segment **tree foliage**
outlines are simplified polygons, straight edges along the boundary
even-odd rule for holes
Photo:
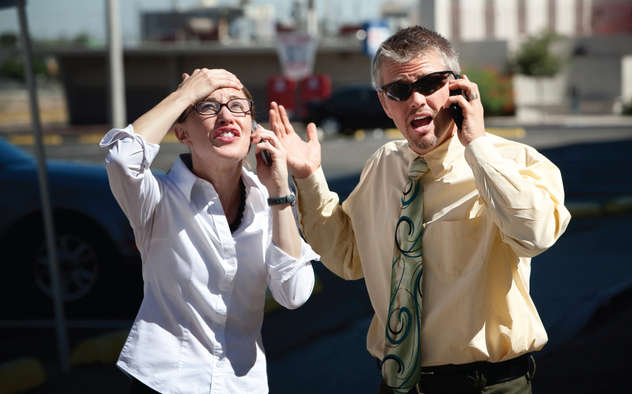
[[[466,68],[465,73],[469,79],[477,83],[482,102],[485,112],[485,116],[502,116],[513,115],[515,112],[515,105],[513,97],[513,85],[511,77],[503,74],[493,68]]]
[[[527,76],[540,77],[550,77],[556,75],[560,70],[563,62],[561,57],[552,52],[551,47],[557,36],[548,32],[530,38],[522,44],[511,62],[511,67],[513,71]]]
[[[18,41],[18,37],[16,33],[12,32],[4,32],[0,34],[0,48],[5,48],[12,49],[17,47]]]

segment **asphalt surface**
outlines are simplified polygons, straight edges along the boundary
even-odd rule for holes
[[[535,146],[561,168],[565,183],[568,205],[574,207],[574,217],[566,233],[554,247],[534,259],[532,275],[532,294],[550,337],[550,342],[537,356],[538,367],[535,383],[535,393],[573,392],[580,393],[625,392],[626,375],[624,365],[632,345],[627,328],[632,316],[632,273],[628,226],[632,217],[626,198],[632,195],[632,181],[628,169],[632,152],[632,126],[625,123],[612,125],[533,125],[520,128],[515,139]],[[268,360],[271,393],[375,392],[380,377],[375,362],[366,351],[365,338],[372,310],[362,281],[346,282],[338,279],[317,263],[315,269],[323,290],[314,294],[305,306],[294,311],[277,310],[266,315],[263,332]],[[76,365],[67,373],[60,373],[53,329],[49,327],[1,328],[0,361],[14,362],[22,358],[39,360],[45,376],[40,386],[29,393],[98,393],[127,392],[129,380],[112,365],[129,322],[124,321],[71,329],[69,335]],[[323,144],[324,169],[334,190],[344,196],[353,188],[364,160],[385,141],[383,135],[368,132],[358,136],[358,140],[330,139]],[[92,147],[83,149],[65,145],[48,148],[50,158],[69,158],[84,161],[102,161],[102,154]],[[175,144],[166,144],[161,151],[166,169],[181,148]],[[37,373],[20,376],[12,370],[0,368],[0,381],[7,378],[37,380]],[[500,125],[509,131],[516,125]]]

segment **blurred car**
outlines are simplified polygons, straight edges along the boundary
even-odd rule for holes
[[[61,288],[66,315],[71,318],[133,318],[142,296],[142,284],[139,253],[134,245],[133,233],[128,221],[111,193],[104,165],[91,165],[67,162],[47,162],[50,199],[54,217]],[[0,260],[2,264],[1,319],[50,318],[53,314],[49,268],[40,197],[37,164],[32,156],[0,138]]]
[[[395,127],[391,119],[387,117],[381,106],[375,89],[370,85],[350,85],[335,90],[328,99],[308,102],[306,106],[307,114],[305,118],[305,122],[314,122],[326,133],[340,132],[348,135],[359,129],[391,128]]]

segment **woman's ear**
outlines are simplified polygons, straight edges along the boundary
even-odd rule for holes
[[[188,133],[185,127],[180,123],[176,123],[174,126],[174,133],[181,144],[189,145],[189,138]]]

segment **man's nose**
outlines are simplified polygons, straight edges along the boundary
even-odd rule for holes
[[[417,107],[415,108],[420,107],[426,104],[427,103],[427,99],[425,95],[416,90],[413,90],[410,99],[409,98],[411,105]]]

